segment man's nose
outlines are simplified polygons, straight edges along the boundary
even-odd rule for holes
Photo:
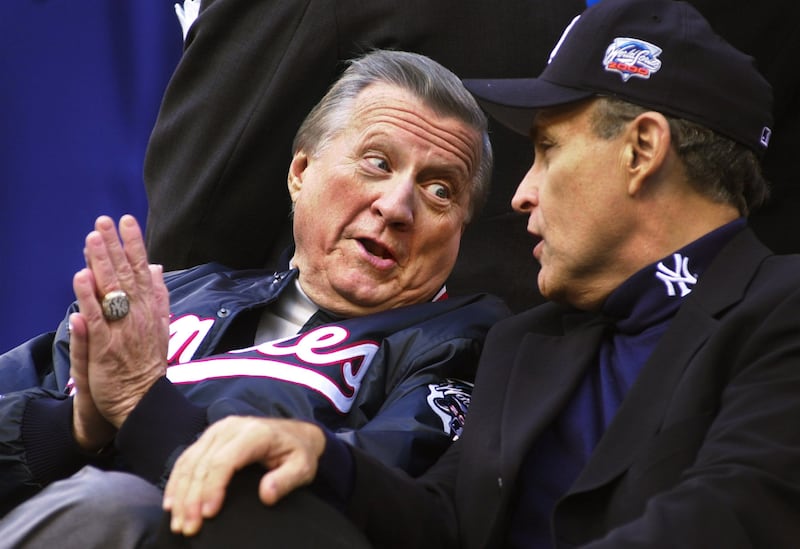
[[[539,200],[538,195],[538,185],[536,181],[536,177],[534,171],[535,163],[529,170],[519,184],[512,199],[511,204],[514,210],[521,213],[530,213],[531,210],[538,205]]]
[[[372,206],[373,213],[385,219],[386,223],[397,228],[402,228],[412,226],[414,219],[416,192],[416,185],[412,178],[404,177],[399,177],[387,182]]]

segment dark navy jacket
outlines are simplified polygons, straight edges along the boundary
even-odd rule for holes
[[[296,270],[277,273],[262,270],[232,271],[214,263],[167,275],[171,315],[168,375],[153,386],[119,430],[111,457],[100,458],[100,465],[132,471],[156,483],[164,479],[178,453],[214,421],[231,414],[294,417],[316,421],[341,438],[388,463],[416,475],[426,470],[461,430],[482,343],[489,327],[508,313],[500,299],[484,295],[442,299],[324,325],[292,337],[252,347],[259,310],[275,300],[296,276]],[[39,336],[0,357],[0,499],[4,511],[51,481],[69,475],[84,464],[98,462],[98,457],[83,454],[72,439],[68,339],[65,320],[56,332]]]

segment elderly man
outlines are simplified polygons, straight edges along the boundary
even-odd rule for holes
[[[117,231],[111,218],[101,216],[86,240],[87,267],[73,278],[78,308],[55,336],[40,337],[0,358],[4,392],[0,405],[3,447],[1,492],[6,509],[52,481],[69,475],[86,463],[135,473],[156,485],[168,476],[175,457],[212,422],[231,414],[301,418],[323,424],[338,438],[414,475],[421,474],[460,433],[482,341],[489,327],[508,312],[500,300],[484,296],[447,298],[444,283],[456,260],[461,234],[487,194],[492,162],[485,115],[457,77],[427,57],[401,52],[377,51],[353,62],[299,129],[287,183],[294,206],[295,249],[287,259],[288,271],[231,271],[219,265],[205,265],[166,276],[166,287],[159,268],[148,264],[141,233],[133,217],[122,217]],[[16,509],[0,523],[4,541],[70,544],[96,540],[115,547],[138,544],[153,513],[159,517],[161,493],[135,477],[86,469],[66,482],[58,483]]]
[[[329,474],[334,459],[346,457],[334,469],[350,472],[350,481],[338,495],[352,520],[379,547],[795,547],[800,536],[800,431],[791,419],[800,417],[800,256],[774,256],[747,228],[746,217],[768,194],[757,160],[769,143],[771,90],[748,58],[720,39],[692,6],[674,0],[602,0],[568,26],[540,78],[465,82],[492,115],[532,137],[536,160],[513,197],[513,207],[529,216],[528,231],[539,239],[532,253],[541,264],[538,286],[551,302],[496,324],[487,338],[465,433],[424,476],[415,480],[388,470],[358,449],[336,452],[343,447],[315,427],[304,431],[304,450],[289,455],[280,444],[297,426],[273,420],[231,418],[202,437],[180,457],[165,493],[165,507],[171,510],[172,531],[204,537],[221,529],[214,520],[232,470],[248,461],[243,452],[247,448],[271,467],[261,484],[260,499],[270,505],[294,486]],[[283,434],[225,446],[214,440],[215,429],[229,433],[253,421]],[[224,506],[245,522],[271,513],[246,502],[232,489]]]

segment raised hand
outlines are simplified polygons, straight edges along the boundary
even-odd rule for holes
[[[272,505],[297,487],[310,483],[316,475],[319,458],[325,448],[325,438],[321,429],[313,424],[296,420],[271,418],[230,416],[210,426],[201,437],[180,456],[175,465],[165,489],[163,508],[172,513],[171,530],[191,537],[199,531],[204,519],[214,517],[222,507],[226,489],[234,473],[250,464],[260,463],[269,470],[261,479],[258,489],[260,500],[267,505]]]
[[[103,215],[96,220],[95,230],[87,235],[85,251],[87,267],[74,275],[73,286],[81,313],[71,319],[79,334],[85,327],[84,349],[77,349],[72,358],[77,360],[76,379],[87,379],[89,384],[83,383],[84,396],[88,393],[100,414],[112,425],[118,428],[154,382],[165,374],[168,337],[169,310],[168,295],[159,266],[149,266],[140,228],[132,216],[126,215],[120,219],[118,236],[113,220]],[[117,319],[105,317],[101,302],[108,293],[122,290],[127,297],[128,312]],[[74,403],[79,414],[74,425],[76,436],[88,425],[97,425],[91,418],[90,407],[81,399]],[[78,352],[83,353],[86,364],[85,377],[82,374]],[[78,397],[82,387],[76,383]],[[117,307],[116,312],[121,314],[125,310]]]

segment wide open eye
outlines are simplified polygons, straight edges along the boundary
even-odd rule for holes
[[[440,183],[433,183],[426,185],[425,190],[440,200],[447,200],[451,199],[453,194],[451,190],[447,185]]]
[[[376,156],[371,156],[366,158],[366,161],[374,167],[381,171],[386,172],[390,171],[390,166],[388,162],[385,158]]]

